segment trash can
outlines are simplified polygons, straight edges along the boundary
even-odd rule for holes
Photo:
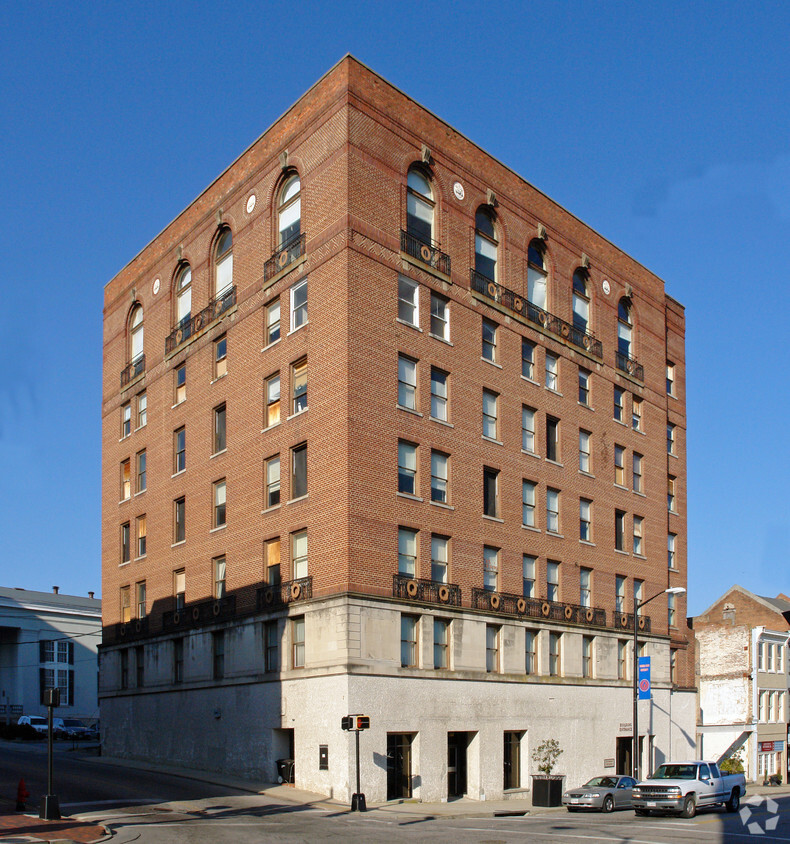
[[[295,784],[295,761],[292,759],[276,759],[277,771],[277,781],[280,783],[291,784]]]

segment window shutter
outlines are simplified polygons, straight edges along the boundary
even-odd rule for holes
[[[73,706],[74,704],[74,671],[69,669],[68,676],[68,704],[66,705]],[[73,656],[73,643],[70,643],[70,656]],[[70,661],[73,665],[73,661],[71,658]]]
[[[46,642],[43,640],[39,640],[39,661],[43,664],[46,660]]]
[[[74,662],[74,643],[70,641],[68,644],[68,664],[73,666]]]
[[[44,697],[45,695],[45,669],[41,668],[39,669],[40,691],[40,705],[44,705],[45,701]]]

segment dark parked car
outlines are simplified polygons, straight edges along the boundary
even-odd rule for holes
[[[81,720],[72,718],[64,718],[56,731],[56,736],[60,738],[66,738],[78,740],[98,739],[98,733],[95,729],[84,724]]]
[[[636,782],[631,776],[606,775],[594,777],[580,787],[568,790],[563,794],[562,803],[570,812],[586,809],[598,810],[608,812],[622,808],[632,808],[632,790]]]

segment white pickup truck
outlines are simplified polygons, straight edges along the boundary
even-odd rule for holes
[[[632,804],[637,815],[646,815],[652,812],[674,813],[686,818],[693,818],[698,808],[709,806],[724,805],[729,813],[738,811],[741,797],[745,794],[745,778],[743,774],[722,775],[716,763],[703,761],[678,762],[661,764],[651,777],[636,784],[632,792]]]

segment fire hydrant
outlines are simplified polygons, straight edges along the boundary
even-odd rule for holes
[[[17,791],[16,811],[23,812],[26,810],[26,800],[30,795],[25,785],[24,778],[20,778]]]

